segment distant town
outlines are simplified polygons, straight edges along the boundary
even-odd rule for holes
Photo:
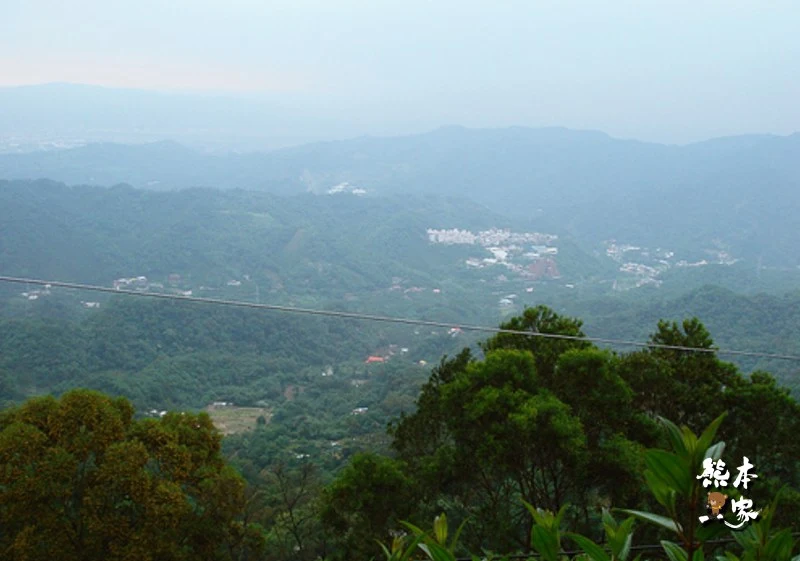
[[[712,264],[723,265],[732,265],[740,260],[731,256],[728,252],[720,249],[710,249],[705,251],[710,257],[698,261],[690,262],[684,259],[676,260],[674,251],[658,248],[652,249],[625,243],[620,243],[615,240],[609,240],[604,243],[606,256],[619,264],[619,271],[626,274],[622,278],[615,280],[613,288],[620,291],[646,286],[660,287],[663,281],[658,278],[661,274],[673,268],[700,267]]]
[[[524,278],[533,280],[544,279],[556,279],[561,277],[554,257],[558,254],[558,248],[554,244],[558,239],[558,235],[535,232],[525,232],[519,233],[504,229],[493,228],[476,234],[468,230],[454,229],[427,229],[428,240],[433,244],[453,245],[458,244],[481,246],[484,250],[484,254],[466,259],[465,264],[472,268],[501,267]]]

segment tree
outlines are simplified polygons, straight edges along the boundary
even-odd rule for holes
[[[398,520],[408,517],[413,508],[410,480],[403,472],[399,462],[379,455],[362,453],[356,455],[335,480],[323,493],[321,518],[323,523],[338,540],[341,553],[345,553],[348,559],[369,558],[381,552],[374,539],[386,539]]]
[[[433,500],[447,490],[448,483],[452,480],[458,467],[453,460],[453,440],[448,428],[447,422],[449,414],[442,405],[441,388],[452,382],[457,374],[464,371],[473,360],[470,349],[465,347],[457,356],[450,359],[446,356],[442,358],[439,365],[433,368],[429,380],[422,388],[416,402],[416,411],[410,415],[402,413],[398,419],[389,424],[388,432],[392,439],[392,447],[406,463],[409,472],[415,480],[415,487],[418,497],[424,502]]]
[[[497,349],[487,353],[484,361],[472,361],[467,350],[452,360],[442,362],[422,391],[415,414],[400,419],[392,428],[394,447],[409,467],[415,486],[416,512],[441,508],[441,499],[450,500],[455,519],[470,516],[481,523],[470,531],[475,546],[483,545],[504,551],[526,545],[527,537],[521,530],[529,516],[519,499],[550,507],[560,505],[573,493],[586,459],[585,436],[580,422],[565,404],[541,385],[537,375],[534,357],[527,350]]]
[[[618,358],[607,351],[589,348],[568,350],[559,357],[552,388],[556,396],[563,402],[571,407],[572,412],[581,422],[585,432],[589,457],[584,475],[584,488],[593,490],[598,497],[613,504],[626,504],[641,498],[641,474],[643,470],[643,441],[647,442],[651,432],[656,428],[633,406],[633,392],[617,372]],[[590,503],[588,496],[581,503],[584,510],[584,522],[588,527]]]
[[[273,492],[267,501],[274,513],[269,542],[272,554],[280,554],[279,558],[290,558],[300,561],[319,557],[322,549],[324,533],[319,523],[318,500],[321,485],[317,467],[313,464],[307,462],[294,469],[283,463],[278,463],[263,471],[265,486]]]
[[[554,374],[558,356],[571,349],[583,349],[591,347],[591,343],[587,341],[507,333],[499,333],[485,342],[482,347],[485,352],[501,348],[508,349],[528,350],[535,356],[536,370],[543,384],[548,386]],[[526,308],[521,316],[515,317],[500,326],[502,329],[550,335],[561,335],[578,338],[586,336],[581,330],[582,320],[558,315],[551,308],[541,305],[533,308]]]
[[[134,409],[127,400],[84,390],[74,390],[57,399],[51,396],[35,398],[0,414],[0,504],[0,549],[5,559],[30,561],[56,559],[80,561],[130,559],[186,560],[191,559],[242,559],[263,546],[263,536],[258,526],[244,524],[237,519],[244,506],[244,482],[232,467],[227,466],[220,452],[220,436],[206,414],[170,413],[160,419],[134,420]]]
[[[714,353],[671,349],[653,348],[645,351],[626,355],[622,361],[620,372],[636,394],[643,396],[638,405],[651,415],[666,417],[676,423],[691,426],[705,426],[725,410],[726,404],[722,393],[742,383],[742,379],[734,365],[719,360]],[[696,317],[682,322],[680,326],[675,322],[659,321],[657,330],[651,337],[651,343],[707,350],[713,349],[713,342],[708,331]]]

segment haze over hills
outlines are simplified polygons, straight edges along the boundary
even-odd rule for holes
[[[114,88],[72,83],[50,83],[0,88],[0,152],[21,152],[44,148],[48,149],[97,142],[139,143],[175,140],[204,151],[263,150],[315,141],[353,136],[370,130],[315,109],[310,101],[299,94],[264,94],[254,95],[207,92],[163,92],[151,90]]]
[[[800,363],[800,82],[797,2],[661,2],[401,2],[56,2],[0,1],[0,447],[0,557],[17,560],[310,561],[509,559],[674,559],[800,560]]]
[[[140,188],[167,190],[198,186],[260,190],[284,195],[308,191],[322,193],[345,182],[372,195],[423,193],[467,197],[501,214],[528,219],[599,249],[604,240],[653,248],[692,250],[689,260],[698,261],[720,251],[758,266],[797,267],[800,263],[794,218],[800,210],[800,133],[785,137],[762,135],[718,139],[680,147],[614,139],[602,133],[556,129],[517,128],[476,130],[449,126],[425,134],[387,138],[363,137],[350,140],[311,144],[269,152],[219,155],[203,154],[170,141],[142,145],[94,144],[66,150],[0,155],[0,178],[49,178],[72,184],[111,185],[124,182]]]

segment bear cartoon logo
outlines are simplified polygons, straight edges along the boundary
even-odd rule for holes
[[[718,516],[720,511],[723,507],[728,496],[720,492],[710,492],[708,494],[707,501],[708,505],[711,509],[714,516]]]

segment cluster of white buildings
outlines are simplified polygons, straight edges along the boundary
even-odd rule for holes
[[[330,195],[347,193],[359,196],[364,196],[367,192],[365,189],[359,188],[352,185],[348,182],[342,182],[333,187],[326,192]]]
[[[513,273],[538,278],[541,274],[529,269],[540,261],[551,261],[554,256],[558,255],[558,248],[552,245],[558,238],[557,235],[537,232],[513,232],[507,229],[493,229],[481,231],[476,234],[468,230],[454,229],[427,229],[429,242],[450,245],[457,244],[480,245],[490,253],[491,257],[469,257],[465,262],[468,267],[479,268],[501,266]]]
[[[690,267],[700,267],[712,264],[732,265],[738,261],[725,251],[717,249],[705,251],[713,256],[713,259],[704,259],[694,262],[690,262],[686,260],[673,261],[676,253],[661,248],[651,249],[629,244],[619,244],[615,240],[605,241],[607,256],[620,264],[619,272],[634,276],[635,280],[618,279],[614,284],[615,290],[625,290],[629,288],[645,286],[660,286],[663,282],[657,278],[664,272],[673,267],[685,268]]]
[[[428,229],[427,233],[430,242],[450,245],[457,244],[481,245],[485,247],[493,246],[534,244],[543,245],[551,244],[557,240],[557,235],[534,232],[517,233],[506,229],[499,229],[495,228],[479,232],[475,234],[469,230],[456,229]]]
[[[123,288],[128,289],[146,290],[149,286],[148,280],[146,276],[138,276],[138,277],[114,279],[113,284],[114,289],[119,290]]]
[[[48,296],[51,294],[50,290],[52,285],[46,284],[43,289],[37,289],[29,291],[23,292],[20,295],[30,301],[38,300],[42,296]]]

